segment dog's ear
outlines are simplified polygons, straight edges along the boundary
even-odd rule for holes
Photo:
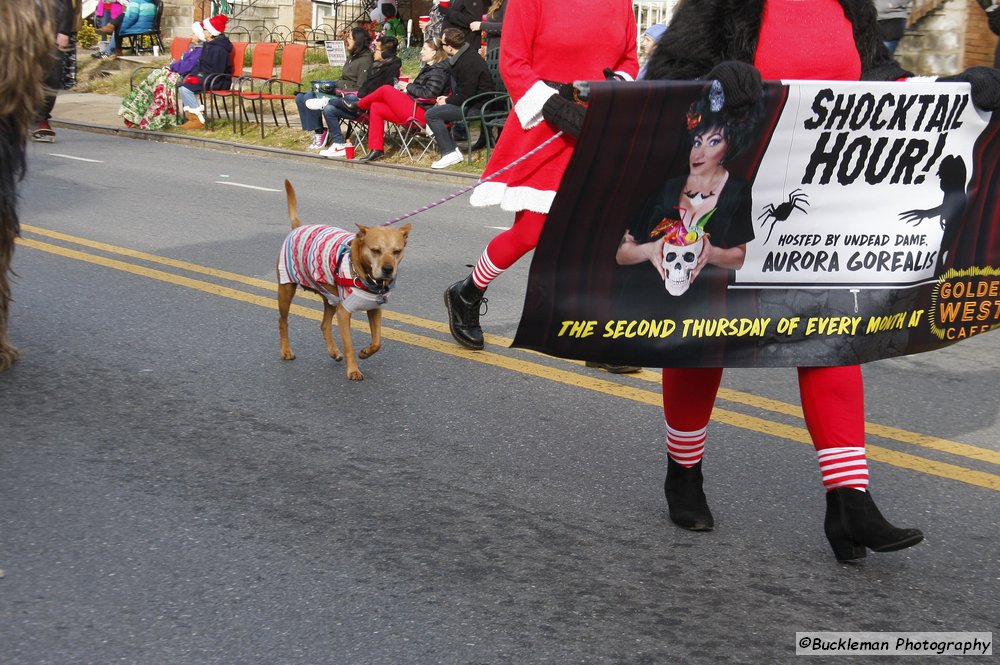
[[[408,236],[412,227],[412,224],[408,223],[401,227],[400,226],[400,231],[402,232],[404,239],[408,239]]]
[[[356,236],[358,239],[362,239],[370,228],[359,224],[356,225],[359,230]]]

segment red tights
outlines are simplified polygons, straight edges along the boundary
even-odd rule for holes
[[[490,242],[477,263],[473,272],[473,281],[481,289],[485,290],[492,280],[527,253],[536,247],[543,226],[547,217],[546,214],[525,210],[515,213],[515,220],[512,227],[494,237]]]
[[[806,425],[818,454],[824,484],[828,487],[849,486],[861,489],[867,486],[867,469],[864,458],[864,399],[863,382],[860,365],[829,367],[798,367],[800,395]],[[722,377],[722,368],[664,368],[662,375],[663,406],[667,429],[667,447],[672,458],[685,465],[697,463],[701,459],[708,425]]]
[[[413,98],[403,92],[388,85],[384,85],[358,100],[358,108],[367,111],[369,115],[369,125],[368,146],[369,150],[384,150],[384,121],[399,124],[403,123],[412,117],[423,125],[426,110],[416,104]]]

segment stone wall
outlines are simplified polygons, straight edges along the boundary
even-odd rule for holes
[[[170,42],[175,36],[191,36],[190,26],[194,21],[194,3],[190,0],[164,0],[164,10],[161,22],[161,34],[165,42]]]
[[[970,0],[946,0],[928,13],[919,18],[909,27],[896,52],[895,57],[903,67],[919,75],[945,75],[958,72],[965,68],[966,23],[968,19]]]

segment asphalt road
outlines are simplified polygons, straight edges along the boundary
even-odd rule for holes
[[[716,530],[694,534],[670,525],[662,493],[665,456],[656,372],[617,377],[507,346],[516,328],[529,264],[517,265],[490,288],[487,352],[466,352],[450,341],[440,292],[462,276],[509,214],[471,208],[464,197],[417,216],[399,283],[388,306],[384,348],[362,364],[364,382],[347,382],[343,365],[327,358],[318,328],[319,302],[301,297],[290,327],[296,361],[279,360],[273,283],[275,256],[288,226],[281,180],[291,178],[298,190],[301,217],[308,222],[376,224],[445,196],[459,186],[296,162],[62,130],[58,144],[33,146],[21,204],[25,236],[16,251],[11,335],[24,357],[0,378],[0,649],[3,665],[90,663],[766,663],[795,661],[795,631],[997,631],[1000,614],[998,390],[1000,334],[980,336],[943,351],[866,365],[873,493],[890,521],[924,529],[927,541],[901,553],[873,554],[861,565],[837,564],[822,534],[823,498],[817,466],[801,419],[793,370],[729,370],[710,433],[705,468]]]

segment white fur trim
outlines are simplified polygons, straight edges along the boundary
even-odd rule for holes
[[[617,71],[614,73],[622,77],[627,81],[634,81],[635,79],[630,75],[626,72],[622,71]]]
[[[549,97],[558,94],[554,89],[540,81],[532,85],[515,105],[514,109],[523,128],[529,129],[539,124],[542,120],[542,107]]]
[[[479,185],[474,189],[470,199],[470,204],[475,207],[482,207],[494,205],[500,205],[501,209],[510,212],[517,212],[523,210],[528,210],[544,214],[548,214],[550,208],[556,192],[547,190],[540,190],[529,187],[509,187],[503,183],[493,182],[488,182]]]

